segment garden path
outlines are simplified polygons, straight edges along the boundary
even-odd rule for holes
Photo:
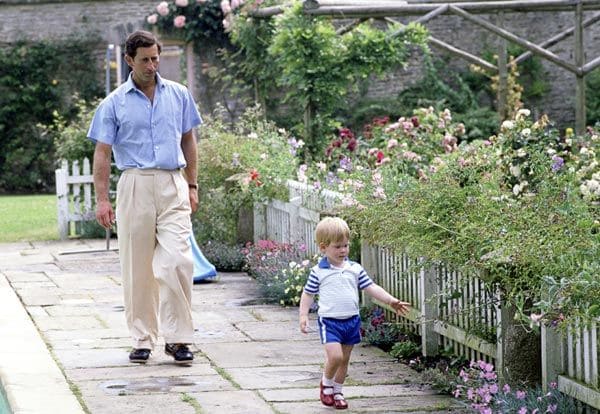
[[[71,240],[64,242],[45,242],[0,244],[0,341],[11,346],[0,347],[0,375],[15,414],[124,413],[245,413],[317,413],[334,412],[318,402],[318,384],[321,370],[322,352],[316,332],[306,336],[298,331],[297,308],[285,308],[257,303],[257,284],[244,273],[220,273],[217,281],[194,285],[193,310],[196,329],[194,350],[196,358],[192,367],[178,367],[163,353],[161,343],[146,365],[131,365],[127,359],[130,343],[124,317],[117,253],[103,250],[104,240]],[[419,374],[374,347],[360,345],[354,351],[345,390],[350,406],[349,413],[461,413],[469,411],[448,396],[439,395],[421,381]],[[77,254],[63,254],[71,251],[85,251]]]

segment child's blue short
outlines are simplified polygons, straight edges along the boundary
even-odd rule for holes
[[[338,343],[346,345],[354,345],[360,343],[361,339],[360,332],[361,322],[359,314],[346,319],[340,319],[323,317],[319,317],[318,320],[319,332],[322,344],[331,343]]]

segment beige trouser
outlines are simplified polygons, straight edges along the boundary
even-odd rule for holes
[[[160,331],[166,343],[193,343],[193,325],[191,313],[191,294],[193,282],[193,262],[190,242],[191,226],[189,196],[187,183],[180,171],[130,169],[123,172],[118,182],[116,215],[126,318],[135,348],[153,349],[157,341],[160,320]]]

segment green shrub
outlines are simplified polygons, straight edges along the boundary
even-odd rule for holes
[[[36,124],[51,125],[55,114],[60,114],[66,120],[70,120],[76,111],[75,104],[70,100],[73,92],[78,91],[82,99],[92,99],[100,95],[101,89],[98,79],[90,75],[90,62],[96,61],[93,52],[97,41],[86,36],[59,41],[44,41],[36,43],[20,42],[11,47],[0,49],[0,134],[3,138],[0,142],[0,192],[45,192],[53,189],[55,163],[54,150],[54,137],[37,129]]]
[[[241,246],[237,245],[231,245],[218,241],[209,241],[204,243],[200,247],[202,252],[207,260],[212,264],[213,264],[218,271],[229,272],[234,272],[241,271],[244,265],[245,257],[241,250]]]
[[[400,360],[404,360],[410,358],[419,354],[421,347],[416,343],[410,340],[406,340],[404,341],[396,342],[392,347],[390,351],[391,356]]]

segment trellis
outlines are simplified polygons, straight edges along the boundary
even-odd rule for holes
[[[420,16],[414,21],[424,24],[442,15],[456,15],[494,34],[500,38],[498,46],[498,63],[493,65],[482,58],[430,36],[429,41],[430,45],[468,61],[498,75],[499,79],[497,99],[500,118],[505,119],[507,112],[508,79],[507,42],[512,42],[528,50],[515,59],[518,64],[534,54],[574,74],[576,78],[576,91],[575,110],[576,120],[575,129],[578,134],[583,134],[586,126],[585,91],[585,76],[600,65],[600,55],[586,63],[584,53],[584,29],[600,20],[600,12],[584,20],[584,10],[600,10],[600,0],[515,0],[493,1],[480,0],[467,1],[427,0],[385,1],[353,0],[304,0],[304,13],[308,15],[325,16],[335,19],[356,19],[354,22],[338,30],[338,34],[343,34],[367,19],[382,19],[390,23],[400,23],[393,18],[403,16]],[[504,12],[567,12],[574,11],[574,26],[557,34],[538,44],[533,43],[503,28]],[[574,62],[563,59],[548,49],[570,36],[574,36]],[[286,6],[275,6],[255,10],[250,14],[256,18],[266,18],[282,13]],[[476,15],[496,13],[495,24]],[[400,34],[401,30],[391,36]]]

